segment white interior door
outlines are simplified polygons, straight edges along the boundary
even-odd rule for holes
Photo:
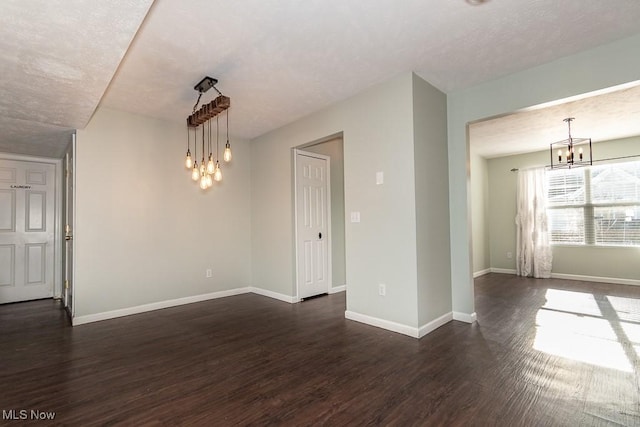
[[[7,160],[0,160],[0,303],[5,303],[52,297],[54,284],[55,200],[55,165],[35,162]]]
[[[65,176],[64,219],[65,241],[65,246],[63,268],[63,276],[64,280],[63,299],[64,305],[72,317],[74,313],[73,296],[73,284],[74,286],[73,271],[74,259],[73,252],[74,248],[73,241],[74,217],[74,160],[75,134],[72,143],[65,156]]]
[[[305,153],[297,151],[296,156],[296,210],[297,268],[298,298],[304,298],[328,292],[329,288],[329,267],[330,261],[329,244],[329,231],[328,216],[329,212],[328,199],[329,185],[328,160],[312,153]]]

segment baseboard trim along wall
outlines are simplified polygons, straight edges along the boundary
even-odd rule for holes
[[[453,313],[449,312],[426,324],[418,328],[418,338],[421,338],[438,328],[449,322],[453,320]]]
[[[617,278],[590,276],[577,275],[558,273],[552,273],[551,276],[553,278],[571,280],[576,280],[593,282],[618,284],[640,286],[640,280]]]
[[[473,323],[477,321],[477,316],[475,312],[469,314],[467,313],[457,312],[453,312],[453,320],[455,320],[467,323]]]
[[[490,272],[493,273],[507,274],[511,274],[515,275],[517,270],[513,269],[494,268],[490,268]]]
[[[491,268],[487,268],[487,269],[482,270],[473,273],[473,278],[476,278],[487,274],[492,272],[492,270]]]
[[[77,316],[72,319],[73,326],[121,317],[162,309],[214,299],[243,294],[250,292],[251,287],[246,287],[222,291],[186,297],[146,304],[120,309],[99,313],[81,316]]]
[[[300,301],[300,299],[294,296],[291,296],[271,291],[260,288],[254,287],[249,287],[249,292],[275,299],[285,302],[290,303],[296,303]]]
[[[329,288],[329,292],[327,293],[332,294],[346,291],[346,285],[340,285],[342,286],[337,286]]]
[[[618,284],[627,285],[640,286],[640,280],[620,278],[604,277],[581,275],[558,273],[553,273],[552,271],[551,278],[558,279],[573,280],[593,282]],[[512,274],[515,275],[517,270],[512,269],[490,268],[492,273]]]
[[[447,323],[453,319],[452,313],[448,313],[418,328],[370,316],[348,310],[344,312],[346,319],[355,321],[394,332],[409,336],[415,338],[420,338],[431,332],[441,326]]]

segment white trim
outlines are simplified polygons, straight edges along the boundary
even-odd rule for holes
[[[382,319],[347,310],[344,315],[346,319],[355,321],[387,330],[409,336],[415,338],[419,338],[419,332],[418,328]]]
[[[640,286],[640,280],[632,279],[617,278],[603,277],[592,276],[578,275],[558,273],[552,273],[550,278],[559,279],[585,281],[603,283],[607,283],[627,285]]]
[[[418,338],[421,338],[438,328],[449,322],[453,320],[453,312],[449,312],[441,316],[422,326],[418,330]]]
[[[515,269],[511,269],[495,268],[492,267],[490,270],[491,270],[491,273],[510,274],[516,275],[516,271]]]
[[[137,314],[177,306],[193,303],[236,295],[243,294],[250,292],[250,288],[246,287],[222,291],[174,299],[146,304],[94,314],[79,316],[75,316],[72,320],[73,326],[105,320]]]
[[[455,320],[467,323],[473,323],[477,321],[477,316],[475,312],[469,314],[467,313],[457,312],[453,312],[453,320]]]
[[[340,286],[330,287],[328,293],[331,294],[342,292],[345,292],[346,290],[346,285],[342,285]]]
[[[574,280],[592,282],[603,283],[620,284],[625,285],[640,286],[640,280],[636,279],[631,279],[607,277],[591,276],[560,273],[555,273],[551,272],[551,278],[556,279]],[[491,268],[492,273],[512,274],[515,275],[517,270],[496,268]]]
[[[296,303],[300,300],[296,297],[283,294],[260,288],[254,287],[248,287],[248,291],[255,294],[271,298],[289,303]]]
[[[475,278],[488,274],[492,272],[492,269],[490,268],[486,268],[488,269],[481,270],[473,273],[473,278]]]

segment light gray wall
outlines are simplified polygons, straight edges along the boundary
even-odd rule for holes
[[[76,314],[80,316],[251,285],[250,252],[250,159],[248,143],[232,140],[234,155],[232,164],[223,169],[224,181],[205,193],[193,182],[183,164],[186,146],[184,125],[108,109],[99,108],[85,130],[78,131],[77,145],[75,254],[76,258]],[[213,278],[205,279],[206,268],[213,268]]]
[[[335,287],[346,285],[345,236],[344,184],[344,168],[343,141],[341,137],[313,145],[304,147],[305,151],[326,155],[330,158],[331,229],[332,286]]]
[[[491,267],[515,270],[516,230],[515,226],[517,173],[509,171],[513,168],[523,168],[546,165],[549,161],[549,150],[539,152],[496,158],[488,160],[489,170],[490,195],[489,200]],[[640,279],[640,268],[637,263],[640,258],[640,248],[613,247],[574,246],[554,245],[553,250],[553,263],[552,272],[558,274],[566,274],[625,279]],[[593,160],[633,155],[640,155],[640,136],[624,139],[597,143],[593,144]],[[507,258],[506,252],[512,252],[513,259]]]
[[[487,160],[473,151],[473,146],[471,146],[470,155],[470,162],[471,168],[470,172],[471,192],[472,229],[473,251],[473,272],[476,273],[490,268],[491,264],[490,256],[489,233],[489,222],[490,216],[488,211],[489,207],[489,188]]]
[[[451,311],[450,265],[449,204],[448,187],[445,180],[448,175],[447,153],[446,104],[446,95],[414,74],[413,81],[414,162],[415,176],[416,237],[419,325],[423,325]]]
[[[466,125],[470,122],[569,97],[637,80],[640,75],[640,34],[624,39],[478,85],[448,94],[448,113],[449,183],[451,231],[452,289],[453,311],[469,313],[474,312],[474,300],[471,249],[471,216],[469,180],[469,154]]]
[[[416,298],[417,290],[415,191],[413,152],[412,73],[406,73],[348,99],[253,140],[250,147],[253,163],[251,179],[252,209],[252,253],[254,286],[287,295],[295,295],[293,219],[292,148],[342,133],[344,141],[345,212],[361,212],[361,223],[347,222],[345,226],[347,297],[347,310],[415,327],[418,322]],[[385,185],[375,185],[376,171],[384,171]],[[387,284],[387,297],[378,296],[378,283]]]

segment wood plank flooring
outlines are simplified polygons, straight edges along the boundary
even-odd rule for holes
[[[560,280],[538,280],[492,273],[475,280],[477,323],[472,325],[453,321],[418,340],[344,319],[345,294],[336,294],[292,305],[253,294],[240,295],[70,328],[56,301],[48,300],[0,306],[0,410],[55,411],[55,420],[43,423],[77,426],[106,425],[295,425],[357,426],[362,425],[422,426],[617,425],[640,426],[640,362],[640,288]],[[0,420],[1,425],[22,425],[25,421]]]

